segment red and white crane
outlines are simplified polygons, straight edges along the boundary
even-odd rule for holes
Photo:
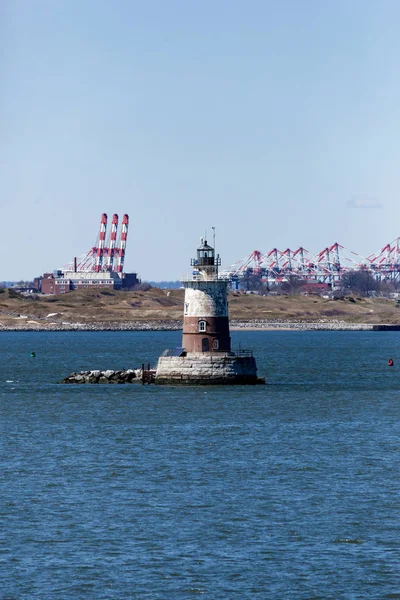
[[[118,214],[114,213],[113,215],[110,234],[108,239],[106,239],[108,218],[106,213],[102,213],[99,233],[95,245],[87,252],[79,256],[59,269],[64,272],[69,271],[75,271],[83,273],[98,272],[117,272],[121,274],[123,271],[127,240],[129,220],[129,216],[124,213],[120,231],[118,237],[118,225],[119,219]]]
[[[101,218],[100,229],[97,245],[96,252],[95,272],[101,272],[103,264],[103,255],[105,246],[107,225],[107,214],[103,213]]]
[[[107,255],[106,270],[109,271],[113,271],[114,257],[116,247],[118,226],[118,214],[114,214],[113,217],[111,227],[110,238],[109,238],[106,251],[107,251]]]
[[[120,236],[119,243],[119,247],[117,251],[117,265],[115,270],[119,273],[122,273],[123,269],[124,261],[125,257],[127,234],[128,232],[129,218],[127,214],[124,214],[123,217]]]
[[[396,260],[397,270],[400,279],[400,237],[398,240],[384,248],[379,255],[373,255],[367,260],[337,243],[326,247],[315,255],[311,255],[305,248],[301,247],[294,251],[289,248],[283,251],[275,248],[264,254],[259,251],[255,251],[247,257],[222,270],[223,277],[238,278],[243,277],[250,272],[260,274],[263,280],[271,282],[281,282],[293,276],[308,282],[328,282],[333,283],[339,280],[343,274],[349,271],[364,268],[368,268],[366,264],[370,260],[370,270],[379,261],[387,265],[390,258],[392,265]],[[258,266],[255,270],[255,261]],[[383,267],[380,271],[383,275]]]
[[[385,279],[400,280],[400,236],[385,246],[378,252],[367,257],[368,264],[368,268],[381,279]]]

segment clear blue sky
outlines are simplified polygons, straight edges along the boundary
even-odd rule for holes
[[[102,212],[131,215],[125,269],[138,271],[144,279],[175,279],[189,270],[188,263],[205,228],[216,226],[218,249],[227,265],[255,250],[304,246],[314,253],[336,241],[366,256],[400,235],[400,117],[400,38],[398,34],[400,3],[396,0],[148,0],[144,1],[66,0],[2,0],[0,7],[0,116],[1,280],[27,279],[60,266],[94,245]]]

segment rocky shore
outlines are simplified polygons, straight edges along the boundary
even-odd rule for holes
[[[372,324],[355,323],[351,323],[340,321],[332,321],[320,320],[316,322],[293,321],[279,320],[250,320],[248,321],[231,321],[231,329],[235,329],[239,330],[243,329],[252,330],[291,330],[310,331],[314,330],[323,331],[350,331],[373,330],[376,326]]]
[[[84,323],[48,322],[44,321],[25,321],[16,325],[0,325],[0,332],[3,331],[178,331],[182,329],[182,322],[173,320],[155,321],[104,322],[90,323]]]

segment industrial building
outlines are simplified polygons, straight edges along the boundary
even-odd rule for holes
[[[80,289],[104,289],[109,290],[132,289],[140,282],[136,273],[127,273],[123,271],[129,221],[128,215],[124,214],[119,234],[118,230],[118,214],[113,215],[110,234],[107,239],[107,214],[103,213],[101,218],[100,229],[97,240],[96,245],[87,252],[69,263],[51,273],[45,273],[41,276],[34,279],[34,285],[36,290],[44,294],[61,294]]]

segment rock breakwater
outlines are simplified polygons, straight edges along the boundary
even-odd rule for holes
[[[103,371],[99,370],[83,371],[77,373],[73,373],[63,379],[58,383],[67,384],[116,384],[135,383],[141,381],[142,373],[142,369],[129,369],[127,370],[107,370]]]

